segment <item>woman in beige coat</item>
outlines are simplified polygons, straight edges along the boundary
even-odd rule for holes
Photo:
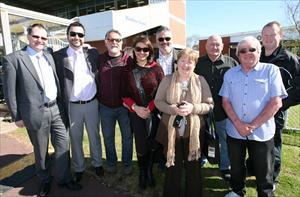
[[[155,99],[155,105],[162,113],[162,118],[156,138],[157,141],[164,145],[167,169],[164,188],[164,196],[170,196],[174,197],[183,195],[191,197],[196,196],[201,196],[201,176],[200,172],[201,168],[198,161],[201,155],[200,140],[200,128],[204,127],[202,116],[208,113],[213,107],[213,101],[209,87],[207,83],[203,77],[197,75],[193,72],[197,62],[198,54],[193,49],[186,48],[179,53],[177,62],[178,70],[171,75],[166,76],[160,83]],[[181,178],[184,169],[186,176],[185,184],[186,188],[183,194],[181,190]]]

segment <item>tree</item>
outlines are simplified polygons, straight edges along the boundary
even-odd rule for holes
[[[299,35],[298,39],[300,39],[300,0],[293,0],[295,1],[288,0],[284,0],[286,11],[287,16],[290,21],[295,28]]]

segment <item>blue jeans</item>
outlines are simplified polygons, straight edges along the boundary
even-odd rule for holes
[[[220,170],[226,170],[230,169],[230,163],[228,153],[228,149],[226,139],[227,138],[226,133],[226,119],[221,121],[216,121],[216,131],[219,137],[220,149],[220,162],[219,166]]]
[[[132,166],[133,143],[133,139],[128,115],[128,111],[125,107],[115,108],[111,108],[107,107],[100,103],[100,112],[101,128],[103,135],[106,153],[106,157],[108,166],[112,167],[116,166],[117,162],[117,157],[115,145],[115,131],[116,121],[118,121],[121,133],[122,141],[122,161],[124,166]]]

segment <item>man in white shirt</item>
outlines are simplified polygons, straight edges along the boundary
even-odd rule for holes
[[[4,90],[5,100],[9,108],[11,116],[17,127],[26,127],[29,137],[34,149],[36,172],[37,176],[40,181],[38,196],[45,196],[50,192],[51,184],[51,164],[48,151],[49,141],[49,135],[51,135],[51,141],[55,151],[54,157],[56,166],[54,171],[55,177],[59,185],[70,190],[80,190],[81,186],[72,180],[69,163],[69,135],[63,123],[60,106],[61,102],[61,92],[59,87],[59,83],[52,55],[46,49],[48,38],[46,28],[41,24],[34,24],[27,28],[27,36],[29,45],[20,50],[5,56],[3,60],[4,78]]]
[[[162,26],[157,30],[156,35],[156,43],[158,48],[159,49],[154,52],[154,58],[159,64],[163,69],[165,75],[171,74],[175,71],[177,66],[176,65],[177,55],[178,51],[177,50],[173,48],[173,39],[171,30],[168,27]]]
[[[65,115],[67,120],[66,124],[70,131],[72,158],[72,162],[75,173],[75,178],[78,183],[82,179],[82,175],[85,169],[83,146],[82,146],[84,127],[86,128],[89,140],[91,159],[93,165],[98,176],[103,176],[104,172],[102,165],[102,154],[101,141],[99,131],[99,122],[98,101],[96,98],[97,87],[95,77],[96,76],[99,64],[99,54],[96,48],[87,48],[83,47],[85,34],[84,26],[80,22],[75,22],[70,24],[67,30],[67,37],[69,44],[69,46],[54,53],[54,59],[56,63],[58,76],[60,81],[60,85],[63,92],[64,98]]]

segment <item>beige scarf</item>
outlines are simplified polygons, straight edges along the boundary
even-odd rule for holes
[[[200,126],[200,120],[198,114],[189,114],[187,118],[189,125],[185,127],[190,129],[189,146],[189,150],[188,161],[196,160],[200,158],[200,142],[199,138]],[[168,143],[167,156],[167,160],[166,167],[174,166],[175,156],[175,149],[176,131],[173,125],[174,120],[177,115],[171,115],[169,119],[168,126]],[[173,74],[171,83],[167,93],[167,102],[171,104],[176,104],[180,102],[180,98],[182,93],[182,90],[180,86],[178,70]],[[191,103],[201,103],[201,87],[199,87],[199,80],[198,75],[193,73],[190,79],[189,91],[191,95],[192,99]]]

